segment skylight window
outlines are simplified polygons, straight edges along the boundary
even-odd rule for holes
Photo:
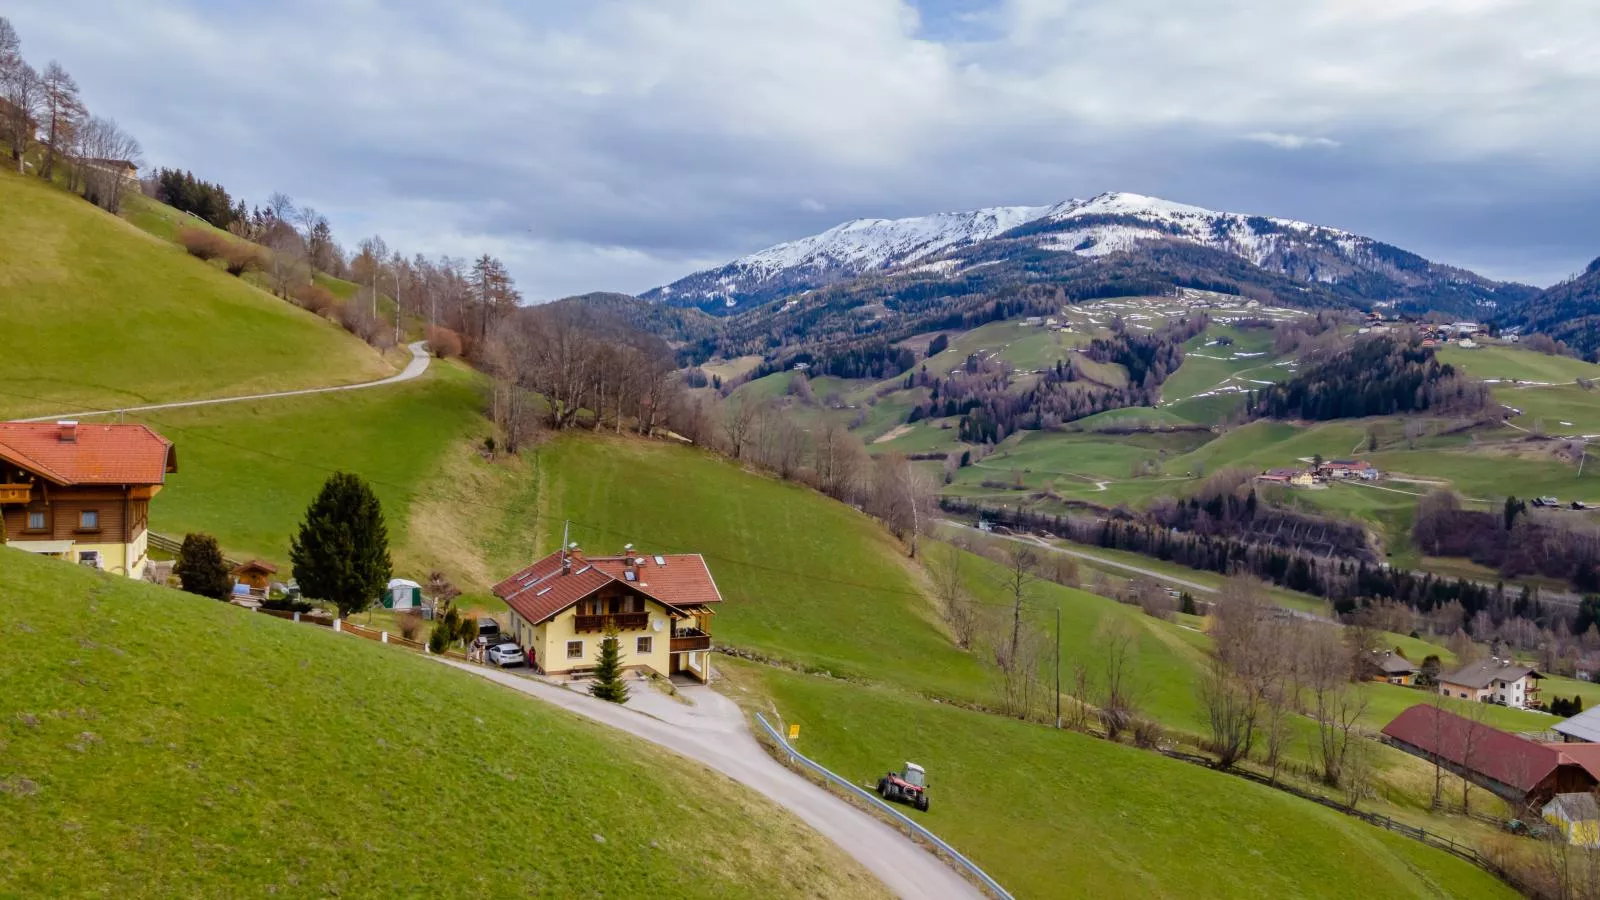
[[[655,563],[659,566],[666,566],[666,561],[664,557],[660,555],[656,555],[654,558]]]
[[[632,582],[637,580],[637,572],[629,570],[624,573],[626,580]]]

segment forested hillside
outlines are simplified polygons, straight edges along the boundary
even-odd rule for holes
[[[1567,345],[1578,354],[1593,362],[1600,357],[1600,258],[1596,258],[1580,276],[1554,286],[1512,310],[1505,319],[1506,325],[1520,325],[1526,332],[1544,334]]]
[[[1326,356],[1286,383],[1267,386],[1254,396],[1251,407],[1257,416],[1321,420],[1427,412],[1472,415],[1487,410],[1491,402],[1488,387],[1457,372],[1451,365],[1439,363],[1432,348],[1422,346],[1419,339],[1397,339],[1381,335],[1359,339],[1350,348]]]

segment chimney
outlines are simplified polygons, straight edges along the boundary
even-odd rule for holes
[[[632,574],[629,580],[637,580],[637,561],[634,555],[634,546],[631,542],[624,545],[624,551],[623,555],[626,571]]]
[[[78,423],[73,420],[64,420],[58,422],[59,432],[59,440],[63,443],[76,443],[77,439],[77,431]]]
[[[574,556],[581,559],[581,554],[577,542],[572,542],[563,549],[562,558],[562,575],[569,574],[572,570]]]

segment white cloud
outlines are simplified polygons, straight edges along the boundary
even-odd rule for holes
[[[1279,149],[1292,150],[1311,148],[1333,149],[1342,145],[1337,141],[1324,137],[1265,131],[1258,131],[1244,135],[1244,140],[1265,144]]]
[[[330,213],[346,244],[373,230],[414,251],[468,255],[478,248],[504,254],[531,297],[596,289],[641,290],[708,260],[730,257],[813,229],[818,215],[900,215],[1001,203],[1043,203],[1113,188],[1160,191],[1180,200],[1349,224],[1353,197],[1377,205],[1371,214],[1457,199],[1466,175],[1443,187],[1413,186],[1409,172],[1493,171],[1517,177],[1472,180],[1480,207],[1529,202],[1517,178],[1542,178],[1576,196],[1596,189],[1590,166],[1600,143],[1600,20],[1586,0],[1325,0],[1267,4],[1254,0],[1005,0],[930,24],[905,0],[613,0],[454,6],[367,0],[303,0],[223,9],[197,0],[150,0],[140,5],[61,0],[9,11],[30,58],[58,58],[79,77],[91,106],[119,118],[143,139],[152,162],[189,167],[254,201],[282,189]],[[1240,140],[1278,148],[1340,152],[1274,154],[1284,167],[1344,165],[1342,184],[1321,194],[1294,186],[1328,182],[1315,167],[1268,172]]]

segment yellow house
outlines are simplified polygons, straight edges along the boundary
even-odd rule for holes
[[[621,556],[587,557],[575,546],[547,556],[496,585],[493,592],[509,606],[507,633],[524,649],[531,666],[545,674],[583,675],[598,664],[602,640],[610,629],[618,632],[623,668],[648,670],[664,676],[682,674],[704,683],[711,679],[709,622],[721,596],[700,554],[636,555],[630,544]]]
[[[1600,847],[1600,806],[1592,793],[1561,793],[1554,796],[1542,809],[1542,816],[1547,822],[1556,827],[1571,844],[1591,848]]]
[[[15,549],[45,555],[135,578],[142,577],[148,562],[148,502],[161,490],[166,474],[177,471],[174,445],[144,425],[91,424],[64,421],[53,423],[0,422],[0,541]]]

